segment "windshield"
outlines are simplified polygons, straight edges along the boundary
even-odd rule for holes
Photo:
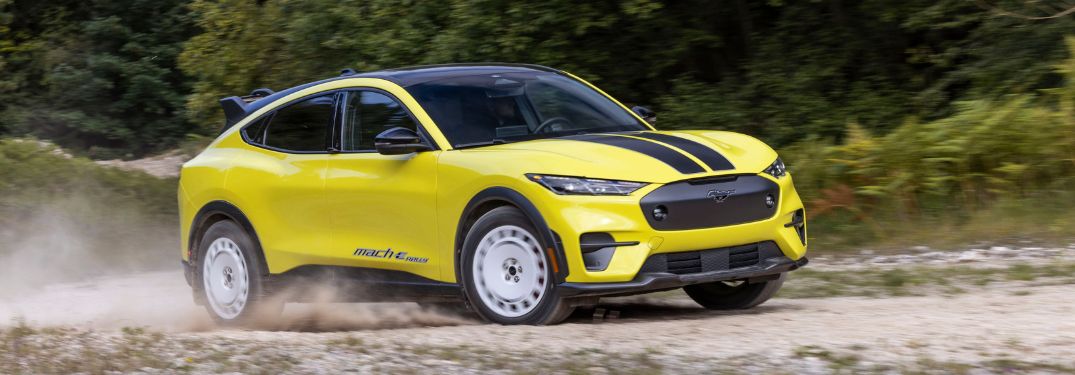
[[[512,72],[451,77],[413,85],[407,89],[427,112],[455,148],[586,133],[649,130],[646,126],[622,107],[585,84],[553,72]]]

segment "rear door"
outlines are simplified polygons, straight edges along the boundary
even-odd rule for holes
[[[404,127],[422,133],[417,121],[397,98],[385,91],[369,88],[343,91],[339,99],[339,134],[334,139],[340,152],[329,156],[325,196],[335,207],[328,213],[332,219],[332,254],[346,259],[347,265],[404,271],[431,279],[439,279],[441,259],[433,257],[436,246],[436,217],[437,161],[440,151],[431,151],[400,155],[382,155],[375,151],[374,136],[393,127]]]
[[[328,164],[328,142],[331,136],[336,113],[335,104],[336,92],[326,92],[309,96],[284,105],[256,120],[242,130],[244,140],[252,146],[237,150],[238,154],[230,155],[233,162],[227,176],[227,191],[234,195],[228,199],[237,203],[254,225],[263,248],[271,272],[278,273],[311,261],[310,255],[329,248],[330,219],[325,212],[331,207],[324,194],[325,175]]]

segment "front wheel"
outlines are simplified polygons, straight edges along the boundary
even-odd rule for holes
[[[516,208],[504,206],[491,210],[480,218],[469,231],[464,242],[462,258],[462,273],[466,295],[476,313],[486,320],[501,324],[525,324],[540,325],[555,324],[568,317],[574,308],[567,301],[560,297],[556,289],[551,264],[544,249],[547,248],[526,216]]]
[[[684,290],[690,298],[707,309],[718,310],[727,310],[748,309],[766,302],[781,288],[787,273],[782,273],[777,279],[756,283],[749,283],[745,280],[735,281],[724,281],[684,286]]]

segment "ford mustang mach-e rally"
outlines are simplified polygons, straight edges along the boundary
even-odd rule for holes
[[[259,89],[247,96],[221,99],[227,123],[219,137],[182,168],[179,191],[183,266],[196,299],[222,324],[248,324],[257,311],[278,311],[284,302],[303,300],[307,293],[286,293],[306,281],[333,283],[341,301],[404,300],[468,310],[489,321],[504,324],[557,324],[577,306],[591,304],[603,296],[619,296],[683,288],[688,296],[709,309],[746,309],[764,302],[778,290],[788,272],[804,265],[807,240],[803,205],[782,162],[774,150],[751,136],[723,131],[657,131],[654,114],[643,107],[628,108],[580,78],[548,67],[512,64],[454,64],[393,69],[362,73],[346,71],[340,76],[278,91]]]

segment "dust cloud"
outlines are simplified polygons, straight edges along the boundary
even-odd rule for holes
[[[134,273],[98,277],[80,282],[60,283],[41,287],[15,297],[0,297],[0,325],[24,322],[33,326],[66,326],[110,330],[126,327],[147,327],[173,332],[191,332],[208,331],[227,328],[216,325],[202,306],[196,305],[181,273],[175,270]],[[260,317],[249,329],[274,331],[325,332],[474,324],[474,320],[424,309],[413,303],[336,303],[337,298],[333,288],[304,289],[305,293],[313,292],[316,296],[309,302],[287,304],[281,316]]]
[[[3,230],[0,234],[0,297],[9,297],[34,292],[46,285],[83,280],[87,278],[150,270],[163,270],[177,265],[178,243],[174,218],[144,212],[132,204],[106,205],[92,197],[66,197],[23,210],[3,210]]]
[[[168,331],[204,331],[220,329],[204,309],[193,302],[191,289],[186,283],[179,266],[178,225],[173,217],[149,213],[133,204],[127,206],[105,205],[89,197],[67,197],[14,216],[6,213],[0,219],[0,265],[0,327],[23,323],[33,326],[71,326],[83,328],[110,330],[126,327],[146,327]],[[424,309],[413,303],[374,303],[352,304],[335,303],[337,291],[332,287],[303,288],[303,293],[315,293],[312,302],[287,304],[282,316],[258,320],[252,329],[298,331],[343,331],[409,327],[472,324],[471,320]]]
[[[422,307],[415,303],[337,303],[345,293],[342,290],[326,284],[304,284],[279,293],[278,298],[288,299],[300,294],[308,297],[303,298],[304,303],[288,303],[280,316],[265,314],[257,319],[252,328],[275,331],[324,332],[404,328],[413,327],[450,326],[478,323],[469,317],[444,312]]]

